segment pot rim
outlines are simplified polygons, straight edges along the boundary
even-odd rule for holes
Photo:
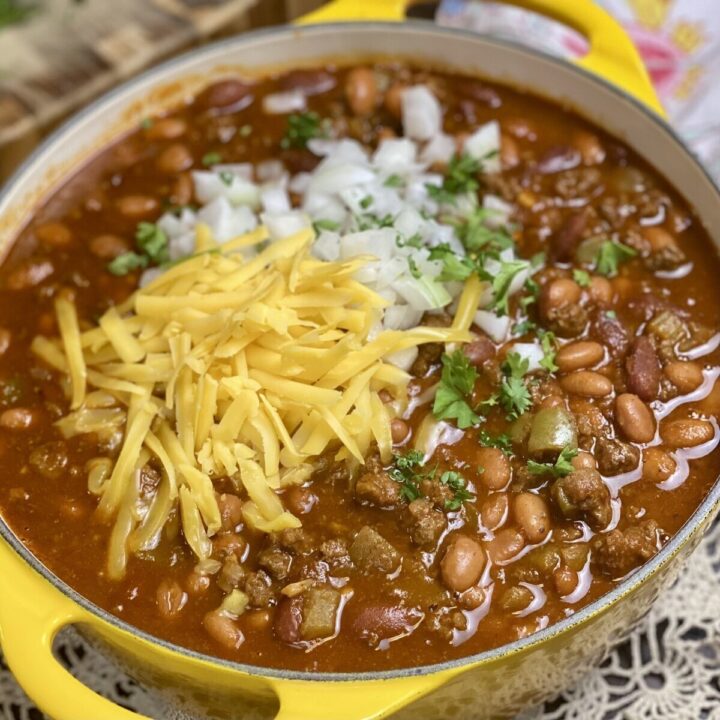
[[[609,591],[571,615],[525,638],[482,652],[439,663],[383,671],[327,672],[295,671],[237,662],[205,654],[162,639],[123,620],[100,607],[78,592],[51,571],[20,540],[0,514],[0,535],[24,561],[60,592],[91,614],[115,628],[147,642],[190,659],[258,677],[315,682],[340,682],[388,680],[430,675],[488,663],[532,649],[562,634],[572,631],[632,593],[670,562],[705,522],[720,510],[720,478],[718,476],[702,502],[666,545],[651,559]],[[300,27],[285,25],[250,31],[185,52],[148,69],[105,93],[65,120],[39,144],[11,175],[0,189],[0,208],[9,195],[14,185],[79,122],[101,111],[104,105],[136,84],[150,81],[192,58],[213,55],[219,48],[240,46],[266,36],[303,34],[320,30],[335,32],[347,27],[369,32],[392,27],[393,31],[411,33],[421,30],[449,38],[459,36],[511,49],[532,58],[540,58],[555,65],[578,73],[590,81],[621,96],[643,114],[648,121],[659,126],[669,140],[679,145],[687,159],[700,169],[720,199],[720,188],[678,134],[664,119],[626,91],[604,78],[561,58],[511,40],[460,28],[443,27],[427,21],[407,20],[402,23],[375,21],[335,22]],[[59,182],[52,182],[52,189],[57,189]],[[582,107],[572,109],[582,115]]]

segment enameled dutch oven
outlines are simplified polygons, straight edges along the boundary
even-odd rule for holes
[[[52,639],[61,628],[72,624],[137,679],[201,717],[300,720],[448,719],[487,720],[511,716],[526,705],[547,699],[576,681],[647,611],[660,589],[672,578],[697,543],[719,507],[719,483],[666,548],[612,592],[554,626],[496,650],[437,665],[384,672],[349,674],[287,672],[223,661],[163,642],[130,626],[87,601],[42,566],[1,521],[0,530],[0,635],[6,660],[19,682],[41,709],[56,720],[142,720],[140,716],[103,699],[68,674],[51,654]],[[178,103],[183,96],[232,68],[258,73],[274,66],[294,67],[388,55],[406,57],[519,87],[568,105],[630,145],[674,184],[692,205],[716,242],[720,244],[720,194],[697,162],[661,118],[662,111],[631,41],[610,17],[587,0],[511,0],[516,4],[552,16],[583,33],[590,40],[590,53],[575,65],[508,42],[422,23],[391,24],[403,18],[406,0],[338,0],[303,20],[303,26],[252,33],[197,50],[173,60],[124,85],[85,110],[56,132],[22,167],[0,195],[0,240],[4,251],[36,206],[57,184],[101,146],[138,125],[140,118]],[[336,24],[342,19],[362,20],[351,24]]]

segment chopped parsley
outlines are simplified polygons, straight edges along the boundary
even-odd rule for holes
[[[536,323],[528,318],[524,318],[523,320],[517,323],[513,327],[512,332],[514,336],[518,337],[526,334],[532,331],[537,327]]]
[[[226,186],[230,187],[233,183],[234,177],[235,177],[233,173],[228,171],[221,171],[219,174],[220,179]]]
[[[366,213],[354,217],[357,231],[362,231],[379,228],[392,227],[394,223],[394,219],[393,215],[389,213],[381,217],[373,213]]]
[[[440,478],[440,482],[448,487],[454,492],[454,497],[444,503],[445,510],[452,511],[457,511],[462,507],[463,503],[469,500],[474,500],[475,496],[468,490],[466,480],[457,471],[445,471]]]
[[[244,138],[249,136],[251,135],[253,131],[253,127],[248,124],[244,124],[246,125],[241,126],[238,131],[239,135]]]
[[[423,453],[416,450],[412,450],[403,455],[395,455],[393,465],[388,472],[390,477],[401,485],[400,494],[406,501],[410,502],[422,496],[418,485],[424,476],[416,471],[423,466]]]
[[[135,239],[137,245],[150,260],[158,264],[169,261],[168,239],[165,233],[155,223],[141,222],[137,227]]]
[[[441,380],[437,389],[433,406],[433,414],[438,419],[455,419],[459,428],[466,429],[481,420],[467,402],[473,391],[478,374],[462,350],[457,350],[450,355],[444,354],[442,358],[443,369],[441,375]]]
[[[480,444],[484,447],[492,447],[500,449],[504,454],[508,455],[512,454],[512,445],[511,438],[505,433],[495,436],[490,435],[486,430],[480,430],[478,436]]]
[[[529,359],[521,357],[518,353],[512,352],[507,355],[502,367],[504,376],[497,399],[507,414],[508,420],[514,420],[528,410],[532,403],[529,391],[524,381],[524,377],[529,370]]]
[[[384,181],[383,185],[386,187],[390,187],[395,188],[404,186],[404,181],[402,177],[396,174],[392,174]]]
[[[122,254],[113,259],[108,265],[107,268],[110,273],[117,276],[123,276],[137,269],[141,269],[146,268],[149,262],[147,256],[131,251]]]
[[[556,477],[564,477],[573,472],[574,468],[571,461],[578,453],[578,449],[567,446],[560,453],[554,464],[550,463],[540,463],[532,460],[528,460],[528,469],[532,474],[541,475],[549,473]]]
[[[580,286],[584,288],[588,287],[590,284],[590,276],[588,272],[583,270],[577,269],[573,269],[573,280]]]
[[[361,199],[359,203],[360,207],[364,210],[370,207],[373,203],[373,197],[369,195],[367,195]]]
[[[457,194],[475,192],[479,187],[477,176],[482,168],[482,162],[464,153],[460,155],[454,155],[449,163],[447,172],[441,185],[426,184],[428,195],[439,203],[444,204],[455,204]]]
[[[318,236],[322,231],[337,231],[340,227],[340,223],[332,220],[326,219],[319,219],[313,222],[313,229]]]
[[[299,114],[291,114],[288,118],[288,122],[286,132],[280,143],[283,149],[295,148],[302,149],[306,147],[309,140],[326,136],[326,132],[320,117],[317,113],[311,111]]]
[[[614,310],[610,310],[605,312],[605,316],[610,319],[617,319],[617,314]]]
[[[513,239],[505,227],[493,228],[489,227],[486,223],[489,216],[494,212],[485,208],[477,208],[467,217],[465,221],[454,225],[456,234],[468,251],[480,251],[492,253],[498,253],[503,250],[514,246]]]
[[[142,120],[140,124],[141,128],[147,130],[153,127],[154,125],[154,120],[151,118],[147,117]]]
[[[555,364],[556,350],[556,339],[554,333],[550,331],[541,331],[541,344],[543,352],[543,357],[540,361],[540,366],[544,368],[549,373],[554,373],[560,368]]]
[[[415,279],[419,279],[423,276],[417,265],[413,257],[408,257],[407,260],[411,276]]]
[[[634,249],[614,240],[605,240],[600,246],[595,257],[595,268],[598,273],[606,276],[611,277],[617,274],[619,264],[634,257],[638,254]]]
[[[408,238],[404,238],[402,235],[398,234],[396,238],[396,245],[401,248],[404,247],[412,247],[418,249],[424,248],[421,235],[417,233]]]
[[[475,266],[471,259],[467,257],[458,256],[446,242],[430,249],[429,260],[440,260],[443,264],[443,268],[437,279],[442,282],[451,281],[462,281],[468,278],[475,270]]]
[[[201,161],[204,167],[209,167],[221,163],[222,159],[221,155],[217,152],[209,152],[202,156]]]
[[[516,276],[528,268],[528,263],[523,260],[517,260],[502,263],[500,268],[497,272],[486,279],[491,280],[493,293],[493,302],[490,308],[501,316],[509,314],[509,299],[511,286]]]

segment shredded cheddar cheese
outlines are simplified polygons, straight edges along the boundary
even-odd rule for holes
[[[269,239],[264,227],[217,247],[205,226],[197,230],[196,255],[172,267],[101,318],[97,327],[81,332],[73,303],[64,297],[56,301],[60,341],[36,337],[32,350],[56,371],[69,374],[72,412],[57,423],[66,436],[103,428],[109,436],[122,431],[122,444],[111,472],[100,487],[100,514],[114,520],[108,568],[113,578],[123,574],[128,552],[152,548],[171,513],[177,508],[185,538],[200,560],[211,556],[213,535],[222,527],[212,480],[229,476],[245,500],[241,511],[246,524],[265,533],[300,526],[300,520],[285,509],[276,490],[305,481],[311,475],[313,458],[331,449],[336,459],[361,464],[374,444],[385,462],[391,457],[390,412],[378,393],[385,388],[399,394],[411,376],[385,361],[384,356],[429,342],[451,343],[469,341],[469,326],[479,298],[480,284],[471,280],[462,295],[454,325],[448,328],[424,327],[369,335],[387,301],[351,278],[366,260],[325,262],[308,254],[314,235],[309,229],[270,244],[250,260],[241,251]],[[143,507],[139,499],[141,464],[154,457],[163,477],[152,499]]]

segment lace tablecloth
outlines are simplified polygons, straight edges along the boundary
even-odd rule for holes
[[[600,668],[590,671],[581,683],[552,702],[525,712],[516,720],[720,720],[720,613],[717,606],[720,593],[720,522],[717,522],[691,559],[690,564],[675,585],[660,596],[650,614],[626,642],[616,648]],[[111,699],[157,720],[191,720],[180,717],[116,669],[74,633],[66,631],[58,643],[58,656],[79,679]],[[0,720],[45,720],[17,685],[0,658]]]

